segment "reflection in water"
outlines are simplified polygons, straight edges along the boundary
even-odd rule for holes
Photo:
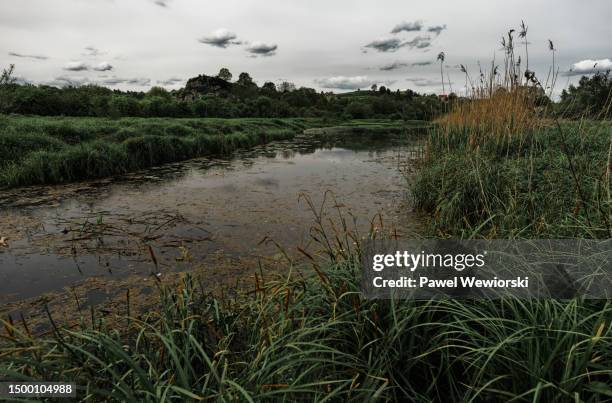
[[[0,301],[12,301],[59,289],[92,276],[106,277],[147,274],[153,271],[185,270],[188,259],[213,266],[220,255],[231,258],[245,258],[278,253],[274,246],[260,241],[271,238],[288,250],[308,246],[308,230],[312,220],[311,213],[299,195],[308,194],[316,205],[322,202],[325,191],[332,190],[339,202],[348,207],[348,212],[358,218],[358,227],[368,229],[370,219],[380,212],[391,223],[410,229],[415,221],[407,206],[407,187],[398,167],[406,161],[407,151],[415,146],[399,138],[383,140],[346,139],[340,142],[323,142],[303,138],[236,152],[231,158],[203,158],[171,164],[115,179],[43,188],[35,187],[0,193],[0,202],[5,207],[0,212],[0,235],[8,234],[11,239],[10,249],[0,250]],[[153,268],[147,246],[157,251],[158,265]]]

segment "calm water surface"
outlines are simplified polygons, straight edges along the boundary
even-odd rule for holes
[[[194,263],[214,266],[220,259],[241,261],[279,254],[271,239],[291,253],[298,247],[312,247],[309,229],[313,222],[313,216],[304,197],[309,197],[315,206],[320,207],[327,190],[327,208],[337,215],[334,205],[339,206],[345,215],[361,231],[367,230],[373,217],[381,213],[387,226],[395,225],[405,233],[411,231],[418,223],[410,208],[408,189],[403,171],[410,167],[416,143],[399,138],[374,141],[359,139],[323,143],[312,139],[300,138],[237,152],[227,159],[203,158],[164,166],[117,179],[49,187],[36,187],[0,192],[0,236],[9,236],[9,248],[0,248],[0,302],[10,302],[62,289],[92,277],[103,278],[154,273],[186,269]],[[149,247],[153,252],[158,265],[153,264]]]

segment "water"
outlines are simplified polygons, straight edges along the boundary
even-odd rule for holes
[[[382,214],[386,226],[394,225],[407,233],[419,223],[410,209],[408,189],[403,171],[412,165],[411,155],[417,144],[401,139],[369,140],[355,139],[332,143],[301,138],[237,152],[230,159],[204,158],[168,165],[120,178],[59,186],[26,188],[0,193],[0,236],[9,236],[9,247],[0,247],[0,302],[7,303],[34,297],[93,279],[97,281],[130,276],[137,280],[147,276],[205,267],[212,282],[234,279],[243,270],[252,269],[260,259],[280,260],[279,245],[291,254],[297,247],[312,248],[312,239],[308,233],[314,218],[304,195],[318,208],[326,196],[329,215],[335,214],[334,204],[348,217],[356,216],[356,227],[361,231],[369,230],[371,218]],[[157,263],[152,262],[150,247]]]

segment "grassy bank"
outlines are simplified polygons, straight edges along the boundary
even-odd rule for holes
[[[117,175],[165,163],[214,154],[226,154],[240,147],[249,147],[271,141],[291,138],[306,128],[321,123],[315,120],[301,119],[158,119],[126,118],[117,120],[98,118],[2,117],[0,121],[0,187],[7,187],[36,184],[59,183]]]
[[[309,128],[319,128],[341,124],[352,131],[372,133],[400,132],[406,128],[424,124],[417,121],[408,122],[379,119],[338,121],[312,118],[268,119],[245,118],[232,119],[125,118],[119,119],[48,117],[0,116],[0,188],[39,184],[52,184],[99,178],[122,174],[170,162],[174,162],[202,156],[227,154],[238,148],[246,148],[276,140],[289,139]]]
[[[415,181],[414,192],[417,206],[431,215],[432,230],[435,235],[445,237],[530,238],[550,238],[567,237],[606,238],[612,236],[612,202],[608,169],[612,124],[605,122],[547,122],[542,127],[493,138],[480,137],[473,131],[441,125],[431,132],[427,145],[427,158]]]
[[[340,137],[351,136],[355,137],[362,136],[375,136],[379,138],[387,136],[396,136],[404,133],[408,130],[413,134],[420,131],[426,132],[427,128],[431,127],[431,123],[426,121],[410,120],[402,121],[401,124],[397,121],[389,120],[379,120],[371,119],[366,121],[358,120],[344,122],[340,125],[327,125],[323,127],[310,128],[305,130],[305,134],[322,139],[330,139],[336,137]]]
[[[319,270],[319,275],[264,279],[259,277],[252,293],[238,299],[220,301],[207,296],[200,282],[187,276],[175,287],[160,287],[162,299],[158,309],[143,317],[122,318],[105,321],[94,314],[84,314],[78,327],[71,330],[56,328],[52,337],[30,336],[26,323],[6,323],[0,355],[0,375],[6,379],[74,382],[79,385],[78,398],[99,401],[366,401],[601,401],[612,396],[612,328],[609,322],[612,312],[611,302],[539,300],[459,301],[367,301],[361,296],[358,278],[359,264],[336,256],[337,261]]]

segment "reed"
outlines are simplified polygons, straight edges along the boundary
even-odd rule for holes
[[[204,278],[184,275],[173,285],[159,285],[160,304],[156,310],[129,318],[83,318],[76,328],[69,329],[54,321],[54,332],[46,336],[31,335],[26,322],[5,321],[0,348],[0,377],[16,380],[70,381],[79,384],[78,397],[83,400],[124,401],[358,401],[572,401],[597,402],[610,396],[612,329],[609,322],[612,306],[609,301],[563,300],[518,300],[512,299],[469,301],[443,300],[422,301],[366,300],[360,292],[360,238],[350,230],[349,219],[332,217],[336,206],[329,212],[308,202],[315,216],[311,234],[321,248],[311,256],[312,271],[289,262],[283,275],[256,273],[251,289],[232,298],[218,299],[207,293]],[[369,236],[381,236],[374,226]],[[327,256],[325,260],[316,259],[316,255]]]
[[[548,83],[542,84],[528,66],[522,68],[521,56],[515,50],[514,29],[501,39],[505,56],[501,70],[493,60],[489,72],[481,71],[475,83],[463,64],[469,98],[456,100],[450,112],[439,119],[430,132],[425,148],[426,156],[414,182],[413,190],[416,206],[430,217],[431,234],[442,237],[531,238],[604,238],[612,236],[612,200],[610,196],[610,183],[605,174],[609,165],[609,152],[612,142],[610,121],[583,120],[571,121],[555,119],[548,111],[549,101],[544,91],[556,82],[556,73],[549,74]],[[522,22],[519,37],[527,43],[527,26]],[[525,60],[528,53],[528,46],[525,42]]]
[[[246,148],[272,141],[290,139],[308,127],[322,124],[316,119],[146,119],[127,118],[119,120],[86,118],[49,118],[16,116],[4,118],[0,123],[0,188],[28,185],[61,183],[119,175],[166,163],[215,154],[221,155],[230,153],[238,148]]]

